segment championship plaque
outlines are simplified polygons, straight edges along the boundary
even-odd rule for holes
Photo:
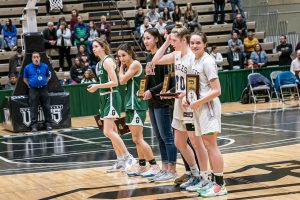
[[[140,79],[140,82],[138,94],[138,98],[143,98],[144,96],[145,91],[147,90],[148,79],[147,75],[146,77]]]
[[[199,99],[199,76],[197,75],[187,75],[186,78],[186,97],[187,101],[189,104]]]
[[[160,94],[156,94],[156,96],[162,96],[169,97],[173,97],[178,95],[178,93],[171,93],[167,91],[170,89],[170,84],[172,75],[170,72],[168,75],[167,73],[164,77],[163,86]]]
[[[125,121],[125,117],[121,117],[121,118],[115,120],[115,123],[118,129],[118,133],[121,135],[123,135],[130,132],[129,128],[126,124]],[[99,129],[102,130],[103,130],[103,120],[100,119],[100,115],[95,115],[94,117]]]

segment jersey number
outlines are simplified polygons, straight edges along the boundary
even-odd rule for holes
[[[112,110],[112,115],[115,116],[115,110]]]
[[[140,120],[138,116],[136,119],[136,123],[138,124]]]
[[[176,76],[176,91],[181,91],[185,90],[185,81],[184,77],[177,75]]]

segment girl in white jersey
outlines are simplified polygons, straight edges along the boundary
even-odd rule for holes
[[[194,59],[194,55],[189,46],[190,35],[188,30],[180,24],[176,24],[176,27],[171,32],[166,41],[153,57],[152,63],[157,64],[174,64],[176,81],[176,93],[179,93],[175,99],[173,116],[172,126],[174,129],[175,144],[186,160],[190,167],[192,175],[190,179],[180,185],[181,188],[185,188],[189,191],[196,191],[200,186],[204,186],[207,182],[207,174],[201,173],[201,177],[205,177],[205,181],[200,180],[200,175],[192,149],[187,143],[187,139],[189,138],[196,152],[198,160],[200,164],[201,171],[207,172],[207,153],[203,144],[200,136],[196,136],[192,124],[193,123],[192,110],[184,109],[182,105],[182,99],[185,95],[186,91],[186,75],[191,69]],[[170,44],[174,47],[175,51],[171,53],[164,55],[164,53]],[[190,116],[192,117],[185,117]]]
[[[225,195],[227,194],[223,179],[223,158],[217,144],[217,136],[221,131],[221,105],[218,96],[221,96],[221,88],[217,73],[217,69],[214,61],[205,50],[207,43],[207,39],[205,33],[193,33],[191,37],[190,46],[195,56],[195,61],[192,67],[192,74],[199,75],[200,91],[199,90],[200,99],[190,103],[189,107],[194,110],[194,121],[196,134],[201,136],[207,150],[213,174],[213,180],[203,188],[196,191],[203,197],[211,197]],[[185,98],[182,102],[186,103]]]

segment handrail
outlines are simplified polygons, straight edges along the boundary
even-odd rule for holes
[[[122,14],[118,8],[116,2],[112,0],[109,0],[117,11],[121,17],[122,22],[121,24],[122,40],[124,43],[123,25],[123,21],[126,21]],[[135,40],[134,41],[137,45],[142,53],[143,53],[144,57],[146,57],[147,56],[143,50],[142,49],[142,48],[136,39],[132,30],[130,32],[131,37]],[[110,9],[110,3],[109,5],[109,11]]]

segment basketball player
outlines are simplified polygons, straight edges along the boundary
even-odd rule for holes
[[[133,165],[137,162],[133,157],[128,151],[123,141],[120,137],[115,123],[115,120],[120,117],[121,108],[122,102],[120,94],[118,90],[118,81],[116,69],[116,64],[112,57],[109,55],[110,51],[108,43],[103,38],[97,38],[93,40],[92,46],[94,54],[99,57],[100,60],[96,66],[96,73],[99,79],[100,84],[93,84],[89,85],[87,90],[90,92],[96,92],[99,88],[100,98],[100,108],[99,110],[101,119],[105,120],[104,121],[104,127],[103,131],[104,135],[110,139],[112,143],[114,149],[117,156],[117,160],[112,167],[107,170],[107,172],[121,171],[125,171],[129,169]]]
[[[138,98],[137,95],[138,89],[139,91],[140,79],[144,76],[144,72],[141,63],[135,59],[135,54],[131,47],[126,43],[119,46],[117,52],[119,60],[121,64],[119,70],[119,80],[120,84],[126,84],[127,87],[125,99],[126,120],[126,124],[129,128],[132,135],[133,141],[136,145],[138,154],[139,162],[139,167],[135,170],[128,173],[127,172],[128,176],[139,176],[148,177],[155,176],[160,170],[154,158],[152,150],[148,143],[145,142],[143,138],[143,127],[146,117],[146,113],[148,106],[146,101]],[[150,163],[150,167],[148,171],[146,165],[146,160]]]
[[[223,179],[223,158],[217,144],[217,136],[221,131],[221,105],[218,96],[221,96],[221,88],[217,73],[217,69],[214,61],[209,54],[204,51],[207,45],[207,36],[203,33],[197,33],[193,33],[191,37],[190,46],[195,56],[195,61],[192,67],[191,73],[194,74],[199,75],[200,89],[200,99],[190,103],[190,108],[193,109],[194,117],[195,130],[196,135],[201,136],[207,150],[213,174],[213,180],[204,187],[196,191],[203,197],[213,197],[227,194]]]
[[[207,153],[200,137],[196,138],[193,126],[193,111],[182,108],[182,99],[185,95],[186,91],[186,75],[191,68],[194,60],[194,55],[189,46],[190,35],[189,32],[182,24],[178,23],[175,28],[172,29],[171,33],[162,46],[157,52],[153,58],[152,63],[157,64],[170,64],[174,63],[176,82],[176,92],[178,94],[175,100],[174,107],[172,126],[174,128],[175,144],[186,160],[190,167],[192,175],[190,179],[180,185],[181,188],[185,188],[189,191],[195,191],[207,184],[208,180],[203,181],[200,177],[207,177],[208,174],[199,173],[199,169],[191,147],[187,143],[187,139],[189,138],[196,152],[198,160],[201,160],[200,165],[201,170],[207,171]],[[171,53],[164,55],[164,53],[170,44],[174,47],[175,51]]]

